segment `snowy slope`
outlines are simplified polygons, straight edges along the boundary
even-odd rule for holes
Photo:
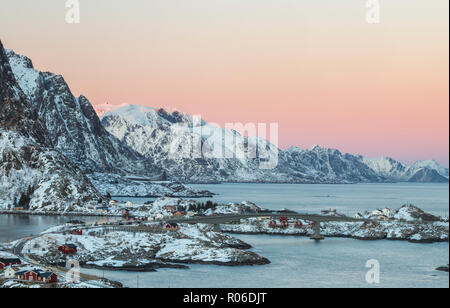
[[[200,119],[197,121],[190,116],[177,111],[171,112],[161,109],[133,105],[129,105],[103,114],[102,123],[107,130],[125,144],[144,156],[152,160],[167,172],[169,178],[187,182],[197,182],[238,181],[250,182],[267,181],[284,181],[283,176],[259,168],[259,158],[245,158],[247,151],[245,145],[250,144],[256,145],[257,139],[243,137],[237,133],[213,126]],[[192,145],[197,141],[202,144],[205,155],[191,156]],[[237,149],[229,142],[225,142],[223,147],[216,146],[220,140],[232,140],[236,139]],[[219,159],[210,157],[219,150],[223,158]],[[272,145],[268,144],[271,151],[278,152],[277,148]],[[235,156],[240,150],[242,155]]]
[[[449,176],[449,168],[446,168],[442,166],[437,162],[434,160],[426,160],[422,161],[418,161],[413,164],[412,163],[412,167],[419,169],[422,168],[426,168],[435,170],[441,175],[447,178],[448,180]]]
[[[394,181],[413,182],[436,182],[440,183],[444,182],[448,182],[448,178],[440,174],[438,170],[432,165],[419,165],[421,164],[408,165],[394,160],[388,157],[380,157],[376,158],[365,158],[363,159],[366,164],[377,173]]]

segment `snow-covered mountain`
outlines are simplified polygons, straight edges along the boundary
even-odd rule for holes
[[[46,127],[48,139],[52,146],[71,160],[86,173],[101,172],[123,174],[135,174],[153,176],[162,172],[147,159],[125,146],[103,128],[97,114],[88,99],[83,96],[75,97],[62,76],[47,72],[40,72],[34,68],[30,59],[24,56],[16,54],[11,50],[7,50],[6,53],[11,67],[19,86]]]
[[[443,182],[448,180],[442,170],[429,163],[424,162],[409,166],[388,158],[370,159],[358,155],[344,154],[337,150],[316,146],[310,149],[291,148],[283,152],[262,138],[245,137],[233,130],[217,127],[202,120],[180,112],[126,104],[120,108],[104,113],[101,122],[94,108],[84,96],[74,97],[62,76],[35,70],[30,59],[7,50],[3,60],[7,59],[9,78],[15,81],[7,97],[15,97],[26,102],[27,106],[11,105],[3,109],[0,120],[5,130],[13,129],[39,145],[53,151],[55,155],[62,154],[60,160],[71,162],[94,179],[97,185],[106,178],[110,179],[106,185],[101,185],[102,191],[114,184],[117,175],[135,175],[150,179],[159,177],[187,183],[238,182],[318,183],[346,183],[404,181]],[[156,187],[142,187],[147,184],[137,183],[132,191],[154,192]],[[99,108],[108,111],[112,106],[106,105]],[[159,187],[157,191],[165,191],[168,187]],[[120,187],[112,191],[125,191]]]
[[[258,140],[254,138],[245,138],[234,132],[211,125],[200,119],[195,119],[189,115],[177,111],[171,112],[161,109],[133,105],[129,105],[106,113],[102,117],[102,123],[106,129],[125,144],[144,156],[152,160],[159,166],[165,170],[170,179],[174,179],[184,182],[217,182],[226,181],[245,182],[284,181],[285,176],[265,170],[259,168],[261,162],[259,158],[249,159],[245,158],[248,151],[246,145],[255,145]],[[204,155],[197,156],[192,154],[197,144],[201,144]],[[211,157],[211,153],[220,152],[223,158],[219,159]],[[272,150],[278,150],[272,145],[266,145]],[[230,140],[236,140],[236,149]],[[234,157],[239,151],[242,155]]]
[[[280,164],[285,166],[291,173],[299,173],[304,174],[315,179],[315,182],[340,183],[382,182],[389,181],[389,178],[376,172],[364,163],[362,156],[347,154],[342,154],[339,150],[324,148],[316,145],[309,149],[303,149],[292,147],[285,151],[281,152]]]
[[[59,152],[51,148],[51,141],[45,126],[35,110],[27,99],[17,82],[11,69],[8,58],[0,40],[0,209],[7,209],[15,207],[22,207],[36,211],[76,211],[90,204],[97,204],[102,197],[78,167]]]
[[[447,178],[448,180],[449,176],[449,168],[446,168],[442,166],[437,162],[434,160],[422,160],[424,161],[419,161],[415,162],[412,166],[415,168],[419,169],[420,168],[426,168],[435,170],[441,175]]]
[[[204,121],[178,111],[170,112],[162,109],[133,105],[127,105],[106,113],[101,117],[103,126],[125,144],[144,156],[152,160],[167,172],[168,177],[186,182],[284,182],[307,183],[349,183],[372,182],[412,181],[425,182],[443,182],[448,181],[433,168],[409,166],[389,158],[369,159],[359,155],[343,154],[335,149],[328,149],[316,146],[310,149],[291,148],[285,151],[277,149],[274,145],[256,138],[247,138],[234,131],[216,127]],[[271,156],[277,156],[276,168],[271,169],[261,168],[261,163]],[[258,148],[256,158],[249,158],[249,149]],[[200,144],[203,149],[203,154],[197,156],[193,150]],[[215,156],[211,157],[210,153],[222,154],[222,157]],[[267,150],[262,155],[260,149]]]
[[[421,166],[420,164],[409,165],[401,163],[392,159],[388,157],[380,157],[376,158],[363,158],[364,162],[377,173],[390,179],[397,182],[447,182],[448,178],[440,174],[439,170],[430,165],[426,165]]]

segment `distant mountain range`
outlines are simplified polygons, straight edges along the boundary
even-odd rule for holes
[[[343,154],[335,149],[328,149],[317,146],[307,150],[293,147],[284,151],[278,150],[278,163],[276,169],[266,170],[259,168],[259,158],[247,158],[238,155],[238,151],[248,154],[246,148],[257,143],[257,139],[243,137],[236,132],[213,126],[202,120],[195,124],[192,116],[177,111],[169,112],[163,109],[132,105],[128,105],[102,114],[101,121],[106,130],[118,138],[121,142],[152,161],[167,172],[169,177],[186,182],[259,182],[316,183],[350,183],[373,182],[448,182],[448,169],[442,167],[434,161],[418,162],[413,165],[407,165],[387,157],[375,158],[367,158],[359,155]],[[201,144],[212,149],[220,148],[226,153],[231,152],[233,158],[191,158],[183,156],[178,158],[170,155],[172,149],[184,149],[190,140],[200,140]],[[234,139],[235,144],[228,144],[221,141],[227,138]],[[272,150],[275,145],[268,144]]]
[[[264,149],[259,148],[255,158],[248,158],[249,148],[253,148],[262,140],[258,138],[247,138],[234,131],[213,126],[202,120],[197,123],[193,117],[187,114],[148,107],[129,105],[107,112],[100,119],[91,103],[84,96],[74,97],[62,76],[35,70],[30,59],[3,48],[0,41],[0,208],[24,204],[31,209],[73,211],[90,203],[95,204],[103,197],[98,188],[104,193],[114,189],[118,195],[123,191],[161,192],[184,194],[182,186],[169,185],[158,188],[140,185],[129,189],[125,186],[132,185],[131,181],[122,179],[127,175],[148,179],[166,179],[188,183],[245,182],[306,183],[371,183],[404,181],[417,182],[448,182],[448,170],[433,161],[418,162],[412,165],[406,165],[389,158],[370,159],[358,155],[344,154],[334,149],[326,149],[318,146],[308,149],[291,148],[284,151],[278,150],[274,145],[266,144]],[[197,140],[212,152],[223,139],[236,141],[232,144],[225,143],[221,148],[228,158],[216,158],[208,156],[193,157],[172,155],[189,149],[189,140]],[[263,151],[278,154],[278,163],[274,169],[260,169],[261,164],[268,160],[262,156]],[[95,188],[89,179],[95,182]]]

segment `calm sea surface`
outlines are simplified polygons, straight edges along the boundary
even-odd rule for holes
[[[361,241],[350,239],[328,239],[317,244],[304,237],[292,237],[257,235],[239,235],[238,237],[252,245],[255,252],[271,260],[272,264],[261,266],[227,267],[202,265],[190,265],[190,270],[162,269],[155,273],[104,272],[96,270],[82,270],[84,271],[124,282],[128,287],[219,287],[449,287],[449,273],[434,271],[436,267],[447,264],[449,259],[449,243],[421,244],[393,241]],[[213,200],[219,202],[238,202],[246,200],[251,201],[264,208],[277,209],[287,208],[301,212],[318,212],[322,209],[336,208],[343,213],[350,214],[382,207],[397,208],[406,203],[412,203],[431,213],[448,216],[449,208],[449,184],[418,184],[400,183],[395,184],[319,185],[249,184],[192,185],[196,188],[209,190],[218,194]],[[40,232],[52,226],[63,223],[76,217],[14,216],[0,214],[0,242],[9,241]],[[377,259],[380,265],[381,281],[379,285],[368,284],[365,279],[368,270],[365,266],[368,259]],[[138,204],[149,200],[137,198],[121,198]],[[82,220],[89,222],[98,218],[83,217]]]

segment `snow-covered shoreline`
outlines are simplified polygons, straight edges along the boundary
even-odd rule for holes
[[[287,211],[277,213],[262,209],[250,202],[223,204],[203,204],[193,200],[164,197],[156,200],[142,211],[142,206],[137,207],[135,212],[137,220],[127,218],[113,223],[109,222],[91,225],[80,222],[73,222],[53,227],[33,237],[6,244],[1,248],[7,251],[19,252],[18,256],[26,256],[25,260],[31,260],[42,267],[65,269],[66,260],[71,259],[78,261],[81,268],[113,271],[154,272],[161,268],[188,269],[188,264],[203,264],[225,266],[265,265],[271,263],[268,259],[250,250],[251,246],[230,234],[241,234],[295,236],[311,236],[314,232],[312,222],[281,217],[279,222],[269,215],[273,213],[290,215]],[[378,209],[371,212],[357,213],[354,218],[362,218],[371,220],[353,222],[331,221],[321,223],[320,233],[326,238],[340,237],[361,240],[394,240],[421,243],[448,242],[449,226],[448,219],[432,215],[412,205],[405,205],[398,209]],[[221,232],[211,225],[180,223],[168,228],[164,221],[170,219],[172,211],[183,212],[196,211],[196,215],[205,216],[233,215],[247,213],[268,213],[268,217],[247,218],[228,224],[220,224]],[[10,280],[0,282],[0,287],[31,287],[26,283]],[[77,249],[76,254],[66,255],[59,248],[67,244],[73,244]],[[73,286],[62,280],[57,287],[96,287],[89,282]],[[335,216],[340,219],[345,216],[334,210],[324,210],[321,216]],[[120,283],[99,280],[100,287],[120,287]],[[47,287],[38,284],[36,287]],[[99,214],[95,216],[107,216]]]
[[[321,228],[321,233],[325,238],[350,238],[352,239],[369,241],[378,240],[406,241],[413,243],[428,243],[449,242],[448,235],[443,237],[439,235],[426,238],[422,238],[419,236],[415,239],[416,238],[402,237],[390,237],[388,232],[386,236],[382,233],[378,234],[367,234],[360,236],[349,234],[345,232],[339,233],[340,232],[334,233],[329,231],[325,228]],[[299,231],[289,232],[289,230],[282,230],[276,231],[268,229],[259,229],[255,228],[254,230],[243,230],[238,227],[230,228],[227,224],[225,227],[221,224],[222,232],[230,234],[255,235],[269,235],[288,236],[309,237],[314,233],[311,231]]]
[[[58,247],[67,243],[73,243],[77,248],[77,253],[69,257],[78,261],[82,267],[111,270],[144,271],[153,271],[158,268],[187,268],[176,264],[209,264],[231,266],[267,264],[271,262],[253,252],[241,248],[249,248],[249,245],[233,237],[212,231],[212,227],[201,225],[180,225],[177,230],[167,230],[155,223],[155,231],[150,233],[118,231],[108,228],[99,227],[86,229],[83,235],[74,235],[60,229],[52,229],[26,242],[22,250],[23,253],[28,253],[31,258],[43,264],[54,265],[61,265],[66,263],[66,256],[58,251]]]
[[[95,173],[91,174],[86,175],[92,183],[103,196],[108,194],[115,197],[135,197],[148,198],[168,196],[187,198],[200,198],[211,197],[215,194],[206,190],[197,190],[180,183],[165,181],[151,181],[143,179],[135,179],[114,174]]]
[[[361,240],[394,240],[421,243],[449,242],[449,220],[432,215],[412,205],[405,205],[398,210],[388,209],[376,210],[362,214],[356,214],[356,218],[363,218],[372,219],[372,221],[364,222],[327,222],[321,223],[321,229],[320,233],[325,237],[350,238]],[[280,225],[271,226],[268,221],[261,221],[252,219],[240,224],[230,225],[220,225],[223,232],[234,234],[261,234],[295,236],[311,236],[314,232],[311,226],[305,221],[299,221],[300,225],[295,226],[296,221],[292,220],[284,227]],[[331,210],[327,215],[332,215],[345,216]]]

